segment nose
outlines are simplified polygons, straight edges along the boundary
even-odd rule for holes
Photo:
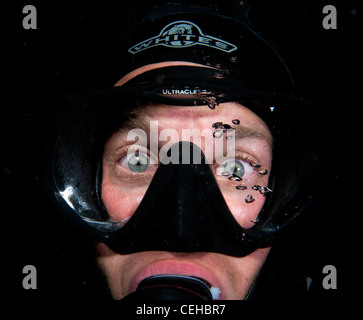
[[[189,142],[180,142],[173,145],[180,151],[188,147],[191,160],[195,152],[201,153],[201,162],[197,164],[189,163],[183,163],[183,155],[179,152],[179,163],[160,164],[140,205],[129,221],[120,231],[119,238],[115,238],[106,243],[114,250],[123,253],[130,253],[144,251],[195,252],[215,252],[235,256],[243,256],[255,250],[255,245],[241,237],[244,231],[231,214],[216,181],[213,173],[202,152],[199,147]]]

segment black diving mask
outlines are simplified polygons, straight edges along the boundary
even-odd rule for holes
[[[146,72],[121,87],[69,96],[59,116],[60,123],[51,165],[52,190],[57,202],[72,220],[98,241],[104,242],[117,252],[124,254],[151,250],[181,252],[214,252],[241,257],[259,248],[270,246],[283,229],[295,221],[311,202],[319,182],[320,167],[319,148],[314,130],[313,106],[302,99],[250,90],[231,73],[221,79],[215,76],[218,69],[192,66],[173,66]],[[152,80],[162,75],[162,85]]]
[[[98,241],[104,242],[117,252],[123,254],[152,250],[182,252],[213,252],[240,257],[248,254],[258,248],[271,246],[289,226],[294,224],[311,203],[317,192],[321,180],[322,145],[315,107],[307,101],[298,97],[290,73],[276,50],[241,20],[221,15],[215,9],[175,5],[157,9],[133,25],[111,44],[93,77],[101,82],[90,85],[98,88],[86,92],[69,95],[63,102],[57,117],[49,164],[47,189],[62,211],[84,231]],[[147,65],[154,66],[114,87],[118,80]]]

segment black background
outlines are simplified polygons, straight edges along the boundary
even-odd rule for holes
[[[94,266],[94,254],[89,243],[53,207],[43,192],[42,175],[47,139],[58,101],[66,93],[76,89],[80,85],[77,74],[82,74],[92,63],[97,51],[118,24],[123,11],[122,1],[91,3],[87,1],[75,0],[71,2],[63,1],[46,1],[18,2],[3,8],[3,36],[1,40],[2,62],[2,99],[0,115],[0,246],[1,272],[0,289],[2,296],[12,299],[82,299],[95,300],[107,297]],[[360,123],[361,102],[356,98],[361,81],[359,72],[361,35],[357,32],[362,13],[356,1],[273,1],[251,0],[250,20],[253,26],[275,44],[285,59],[303,95],[318,104],[329,152],[329,176],[324,187],[329,192],[322,205],[314,211],[309,222],[302,225],[288,244],[294,248],[295,265],[313,279],[316,292],[313,298],[348,299],[357,293],[354,284],[359,274],[353,272],[352,266],[360,260],[354,229],[360,214],[360,186],[353,181],[359,181],[361,174],[359,154],[361,144]],[[337,290],[324,290],[321,285],[323,267],[328,264],[335,265],[338,273]],[[37,30],[25,30],[22,26],[23,15],[22,10],[27,3],[37,7]],[[337,9],[337,30],[325,30],[322,25],[324,5],[333,4]],[[22,284],[24,266],[30,264],[37,268],[37,290],[24,290]],[[297,271],[292,267],[288,272],[293,274]]]

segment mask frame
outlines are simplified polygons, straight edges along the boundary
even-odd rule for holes
[[[323,157],[315,106],[305,100],[292,95],[279,95],[274,92],[259,91],[251,88],[232,71],[221,78],[215,78],[215,68],[181,66],[164,68],[147,72],[135,78],[121,87],[71,95],[66,99],[58,116],[59,123],[53,143],[52,155],[48,173],[50,183],[47,188],[60,209],[85,232],[97,241],[104,242],[116,251],[122,254],[151,250],[187,252],[200,251],[214,252],[241,257],[261,247],[269,247],[283,235],[287,227],[295,223],[312,202],[317,193],[322,175],[321,161]],[[275,140],[273,162],[269,185],[273,192],[266,197],[265,204],[254,227],[246,230],[239,226],[220,197],[220,192],[210,176],[206,175],[212,190],[198,192],[208,198],[208,192],[214,195],[213,199],[220,199],[213,206],[201,214],[186,218],[192,221],[208,217],[209,221],[208,227],[204,228],[197,222],[199,233],[185,228],[181,231],[171,228],[183,237],[175,237],[161,221],[163,216],[152,215],[159,226],[150,231],[147,226],[153,223],[145,212],[157,195],[147,196],[128,223],[121,227],[106,223],[107,212],[100,197],[101,165],[104,144],[107,138],[120,123],[114,123],[115,115],[126,114],[134,108],[152,102],[184,106],[207,105],[205,91],[211,97],[215,97],[216,109],[219,103],[231,101],[238,101],[262,118],[270,129]],[[195,96],[184,96],[172,97],[162,94],[161,88],[185,88],[185,82],[188,88],[198,88],[202,94]],[[190,176],[199,179],[196,168],[189,168]],[[157,182],[166,188],[158,174],[152,182],[153,187]],[[156,75],[162,75],[163,83],[154,80]],[[301,147],[294,151],[294,147],[298,142]],[[197,170],[208,171],[205,166]]]

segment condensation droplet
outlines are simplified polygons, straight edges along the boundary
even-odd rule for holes
[[[268,172],[268,170],[266,169],[264,170],[259,171],[259,175],[262,176],[266,175]]]
[[[212,110],[214,110],[215,109],[217,104],[213,103],[208,103],[208,107]]]
[[[240,120],[239,119],[236,119],[232,120],[232,123],[236,125],[239,125],[240,124]]]
[[[251,187],[252,189],[257,191],[261,189],[261,186],[257,185],[254,185]]]
[[[206,96],[201,98],[203,99],[201,100],[205,101],[210,109],[214,110],[215,108],[218,104],[216,100],[216,97],[212,96]]]
[[[245,202],[248,203],[252,203],[254,200],[255,202],[255,200],[251,194],[247,195],[247,197],[245,198]]]
[[[261,194],[265,196],[267,194],[273,191],[269,188],[267,187],[262,187],[259,191]]]
[[[242,181],[242,178],[239,176],[235,174],[230,175],[228,178],[230,181]]]
[[[219,79],[223,79],[224,77],[223,72],[216,72],[213,76],[214,78]]]
[[[251,160],[250,165],[255,168],[260,168],[261,166],[261,165],[254,161],[252,161]]]
[[[246,190],[247,188],[247,186],[239,185],[235,187],[237,188],[235,189],[242,190]]]
[[[223,132],[226,133],[228,129],[229,131],[231,128],[231,126],[227,124],[223,124]]]
[[[225,171],[220,174],[223,176],[227,176],[225,177],[230,176],[230,172]]]
[[[236,128],[232,128],[230,125],[226,124],[223,124],[223,122],[216,122],[212,124],[212,128],[218,129],[222,129],[225,134],[228,130],[234,131],[235,129]]]
[[[222,130],[218,130],[214,132],[213,133],[213,137],[216,138],[221,138],[223,134],[223,131]]]
[[[223,128],[223,122],[216,122],[212,124],[212,128],[218,128],[216,129]]]

